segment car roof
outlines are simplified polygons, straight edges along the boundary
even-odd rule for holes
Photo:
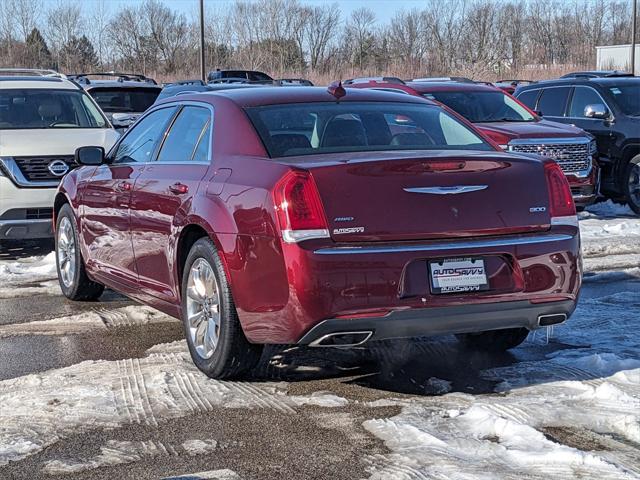
[[[407,82],[407,86],[408,86],[421,93],[440,92],[472,92],[491,91],[495,92],[499,89],[493,85],[489,85],[482,83],[458,82],[453,81],[433,82],[425,82]]]
[[[17,76],[10,75],[6,76],[0,76],[0,89],[54,89],[77,90],[81,87],[72,82],[63,78],[56,77],[36,76]]]
[[[330,93],[326,87],[262,87],[256,88],[227,89],[213,92],[203,92],[190,97],[186,95],[180,98],[185,100],[190,99],[211,101],[213,96],[224,96],[241,107],[251,107],[269,105],[322,102],[345,102],[356,101],[365,102],[369,101],[376,102],[426,103],[435,104],[422,98],[408,95],[400,96],[396,93],[372,89],[357,89],[351,88],[345,89],[346,94],[338,100]]]
[[[129,88],[146,89],[155,91],[159,91],[163,88],[161,86],[143,82],[137,81],[128,81],[106,80],[91,80],[91,84],[80,84],[85,90],[89,91],[95,88]]]
[[[543,88],[549,86],[556,86],[587,85],[600,85],[604,87],[607,87],[615,85],[629,85],[640,84],[640,77],[566,77],[568,78],[563,78],[548,80],[544,80],[534,84],[518,86],[518,91],[523,91]]]

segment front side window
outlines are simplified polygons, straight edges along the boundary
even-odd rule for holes
[[[584,117],[585,108],[587,105],[600,104],[604,103],[598,93],[591,88],[579,86],[576,86],[574,90],[573,96],[571,101],[570,114],[569,116],[575,118],[580,117]]]
[[[211,113],[207,108],[192,106],[185,106],[178,115],[165,139],[164,143],[158,157],[158,161],[163,162],[204,162],[208,161],[209,146],[211,125]]]
[[[158,96],[160,89],[138,88],[95,88],[90,91],[91,95],[96,101],[103,111],[111,113],[116,113],[143,112],[153,104]]]
[[[447,92],[434,92],[424,95],[430,99],[434,99],[446,105],[472,122],[501,122],[505,121],[518,122],[530,122],[535,120],[535,117],[511,97],[500,91],[449,91]]]
[[[47,89],[0,89],[0,130],[22,129],[83,128],[106,128],[108,124],[105,118],[83,91],[77,90]]]
[[[400,150],[494,150],[491,146],[469,128],[438,106],[407,103],[367,102],[352,102],[332,103],[319,103],[274,105],[247,108],[247,112],[271,157],[280,157],[329,153]]]
[[[143,118],[130,129],[122,140],[118,145],[113,159],[113,163],[123,163],[146,162],[151,161],[156,147],[161,140],[169,121],[172,117],[176,107],[169,107],[154,111]]]
[[[532,90],[528,90],[521,93],[517,97],[518,100],[531,109],[535,109],[535,105],[536,101],[539,91],[539,89],[534,89]]]
[[[564,116],[565,107],[570,89],[570,87],[556,87],[552,88],[543,89],[538,104],[538,110],[545,116],[554,116],[559,117]]]
[[[640,116],[640,82],[636,82],[633,84],[623,84],[609,87],[609,92],[614,99],[618,107],[622,110],[624,114],[631,116]]]

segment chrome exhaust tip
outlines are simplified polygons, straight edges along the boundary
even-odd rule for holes
[[[562,323],[567,320],[567,315],[563,313],[553,314],[542,315],[538,316],[538,326],[542,327],[554,325]]]
[[[325,335],[311,342],[308,346],[315,347],[353,347],[361,345],[368,341],[374,333],[371,331],[355,331],[353,332],[338,332]]]

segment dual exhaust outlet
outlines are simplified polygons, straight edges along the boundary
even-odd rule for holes
[[[338,332],[327,334],[311,342],[308,346],[315,347],[354,347],[362,345],[368,341],[373,336],[373,331],[367,330],[363,331],[358,331]],[[567,314],[563,313],[539,315],[537,319],[537,325],[540,327],[546,327],[562,323],[567,320]]]

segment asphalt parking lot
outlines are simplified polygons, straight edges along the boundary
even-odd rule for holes
[[[0,478],[152,479],[199,474],[189,478],[252,479],[455,478],[453,471],[476,476],[485,470],[496,472],[497,478],[606,478],[640,478],[640,361],[636,333],[640,319],[640,277],[633,248],[604,255],[598,252],[612,226],[636,220],[593,215],[583,218],[587,270],[580,305],[571,321],[552,332],[538,331],[516,350],[500,355],[464,350],[452,337],[384,342],[359,350],[308,349],[282,346],[269,347],[252,376],[241,382],[214,381],[199,373],[190,361],[179,322],[108,290],[98,302],[72,303],[62,298],[51,271],[50,244],[34,244],[1,252],[0,326]]]

